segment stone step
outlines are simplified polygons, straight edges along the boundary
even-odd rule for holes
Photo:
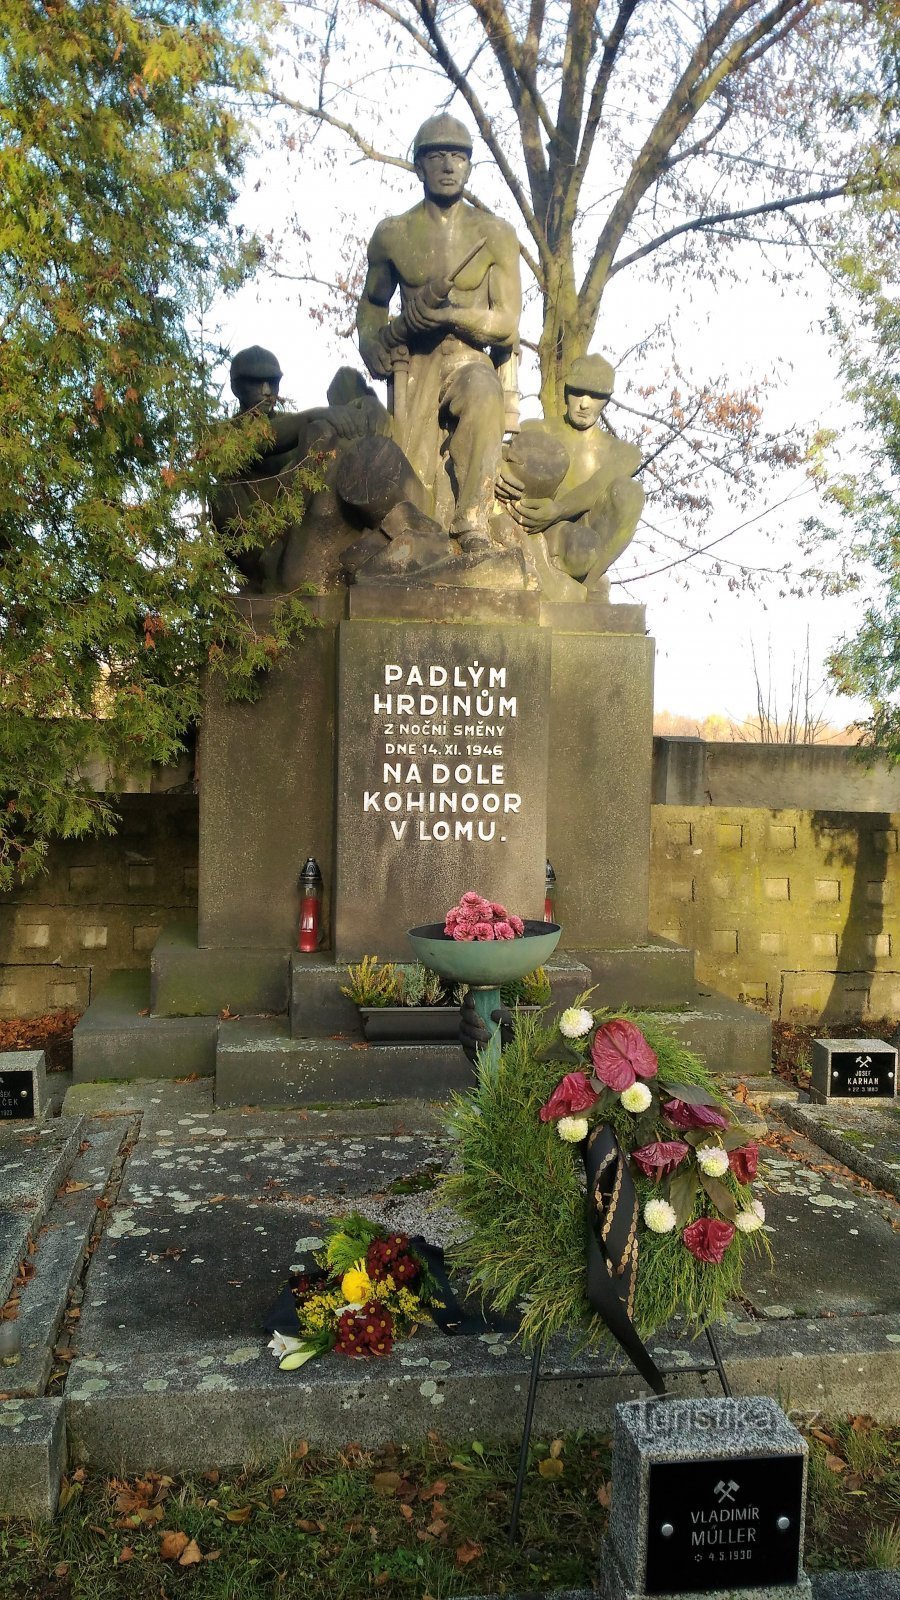
[[[471,1086],[473,1070],[458,1044],[371,1046],[359,1040],[291,1036],[282,1018],[250,1018],[221,1023],[216,1054],[216,1106],[287,1106],[355,1102],[388,1102],[409,1099],[440,1100]]]
[[[196,925],[180,923],[163,930],[151,955],[150,1007],[152,1015],[166,1018],[216,1016],[226,1008],[232,1013],[286,1013],[289,1003],[291,950],[198,948]]]
[[[341,990],[347,979],[347,968],[326,955],[294,953],[291,958],[291,987],[290,1020],[292,1036],[299,1038],[328,1037],[338,1034],[359,1040],[361,1032],[357,1007]],[[544,965],[551,984],[554,1007],[565,1007],[591,984],[591,972],[579,956],[560,952]]]
[[[694,1002],[686,1009],[669,1011],[660,1008],[659,1020],[672,1034],[700,1056],[712,1071],[730,1076],[767,1076],[771,1071],[771,1020],[748,1006],[716,993],[700,989]]]
[[[214,1071],[217,1016],[159,1018],[150,1016],[150,973],[121,970],[112,974],[77,1026],[73,1036],[73,1075],[75,1083],[101,1079],[185,1077],[195,1073],[205,1075]]]
[[[594,986],[593,1005],[652,1007],[692,1003],[696,994],[693,951],[656,937],[646,944],[613,949],[576,951],[578,959],[588,966]]]

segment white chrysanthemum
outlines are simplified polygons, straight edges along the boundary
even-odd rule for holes
[[[636,1082],[620,1094],[620,1102],[625,1110],[635,1114],[643,1112],[650,1106],[652,1099],[651,1091],[645,1084]]]
[[[676,1224],[676,1214],[674,1209],[667,1201],[660,1199],[651,1199],[646,1202],[643,1212],[644,1222],[651,1231],[661,1234],[671,1232]]]
[[[271,1351],[276,1358],[280,1360],[287,1355],[294,1353],[302,1347],[304,1341],[294,1336],[288,1336],[275,1331],[267,1348]]]
[[[565,1038],[576,1039],[582,1037],[590,1031],[594,1023],[592,1013],[586,1009],[572,1007],[563,1011],[559,1019],[559,1030]]]
[[[765,1217],[764,1207],[758,1202],[753,1202],[750,1208],[738,1212],[735,1218],[735,1225],[738,1230],[744,1233],[751,1233],[760,1229],[763,1225]]]
[[[716,1177],[721,1177],[728,1171],[729,1165],[728,1153],[720,1147],[716,1146],[697,1149],[697,1161],[701,1171],[707,1176]]]
[[[557,1124],[557,1131],[559,1136],[563,1141],[577,1143],[586,1138],[589,1130],[588,1120],[583,1117],[562,1117]]]

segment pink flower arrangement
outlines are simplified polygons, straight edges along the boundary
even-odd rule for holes
[[[542,1123],[574,1115],[589,1109],[598,1097],[584,1073],[573,1072],[565,1075],[559,1083],[550,1098],[540,1109],[539,1115]]]
[[[726,1250],[734,1238],[735,1228],[732,1223],[709,1217],[701,1217],[683,1230],[682,1239],[685,1246],[699,1261],[718,1264],[722,1262]]]
[[[728,1118],[708,1105],[690,1104],[675,1097],[665,1102],[662,1108],[663,1115],[670,1124],[683,1130],[692,1130],[713,1127],[724,1129],[728,1127]]]
[[[447,913],[444,926],[444,933],[459,942],[510,940],[524,935],[524,923],[521,918],[510,913],[502,904],[490,901],[470,890],[462,896],[460,902]]]
[[[615,1018],[596,1029],[591,1051],[596,1078],[618,1094],[631,1087],[638,1077],[646,1079],[656,1075],[658,1068],[657,1057],[640,1030],[635,1024],[623,1018]]]
[[[732,1172],[739,1183],[746,1185],[752,1183],[757,1175],[758,1167],[759,1149],[757,1143],[751,1143],[730,1152],[729,1159]]]
[[[679,1139],[670,1141],[656,1141],[631,1152],[632,1160],[646,1176],[657,1181],[673,1172],[689,1153],[689,1146]]]

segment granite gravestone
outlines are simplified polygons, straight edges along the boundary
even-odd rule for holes
[[[642,1600],[651,1596],[765,1596],[767,1600],[807,1600],[812,1590],[802,1570],[806,1443],[773,1400],[759,1397],[638,1401],[615,1407],[610,1526],[601,1556],[600,1589],[605,1600]]]
[[[340,625],[335,946],[339,962],[371,953],[408,959],[407,928],[441,919],[463,892],[473,888],[523,917],[541,916],[546,851],[548,714],[550,683],[550,637],[547,629],[465,624],[438,630],[428,624],[359,619]]]
[[[33,1120],[42,1116],[46,1097],[46,1072],[43,1052],[38,1051],[0,1052],[0,1122]]]
[[[897,1095],[897,1048],[877,1039],[822,1039],[813,1041],[810,1098],[814,1103],[823,1104],[831,1100],[844,1099],[869,1103],[891,1103]]]

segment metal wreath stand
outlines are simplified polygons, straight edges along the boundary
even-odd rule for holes
[[[667,1398],[666,1377],[686,1373],[705,1375],[715,1372],[726,1399],[732,1395],[716,1337],[709,1322],[703,1328],[712,1360],[673,1367],[657,1367],[637,1333],[632,1320],[637,1267],[636,1235],[638,1202],[624,1153],[609,1126],[597,1125],[581,1147],[586,1173],[589,1223],[587,1231],[587,1296],[593,1310],[604,1322],[637,1371],[651,1387],[655,1399]],[[617,1375],[612,1369],[586,1373],[570,1369],[541,1373],[543,1347],[538,1343],[533,1352],[508,1537],[510,1545],[519,1543],[519,1521],[539,1381],[580,1381]]]

